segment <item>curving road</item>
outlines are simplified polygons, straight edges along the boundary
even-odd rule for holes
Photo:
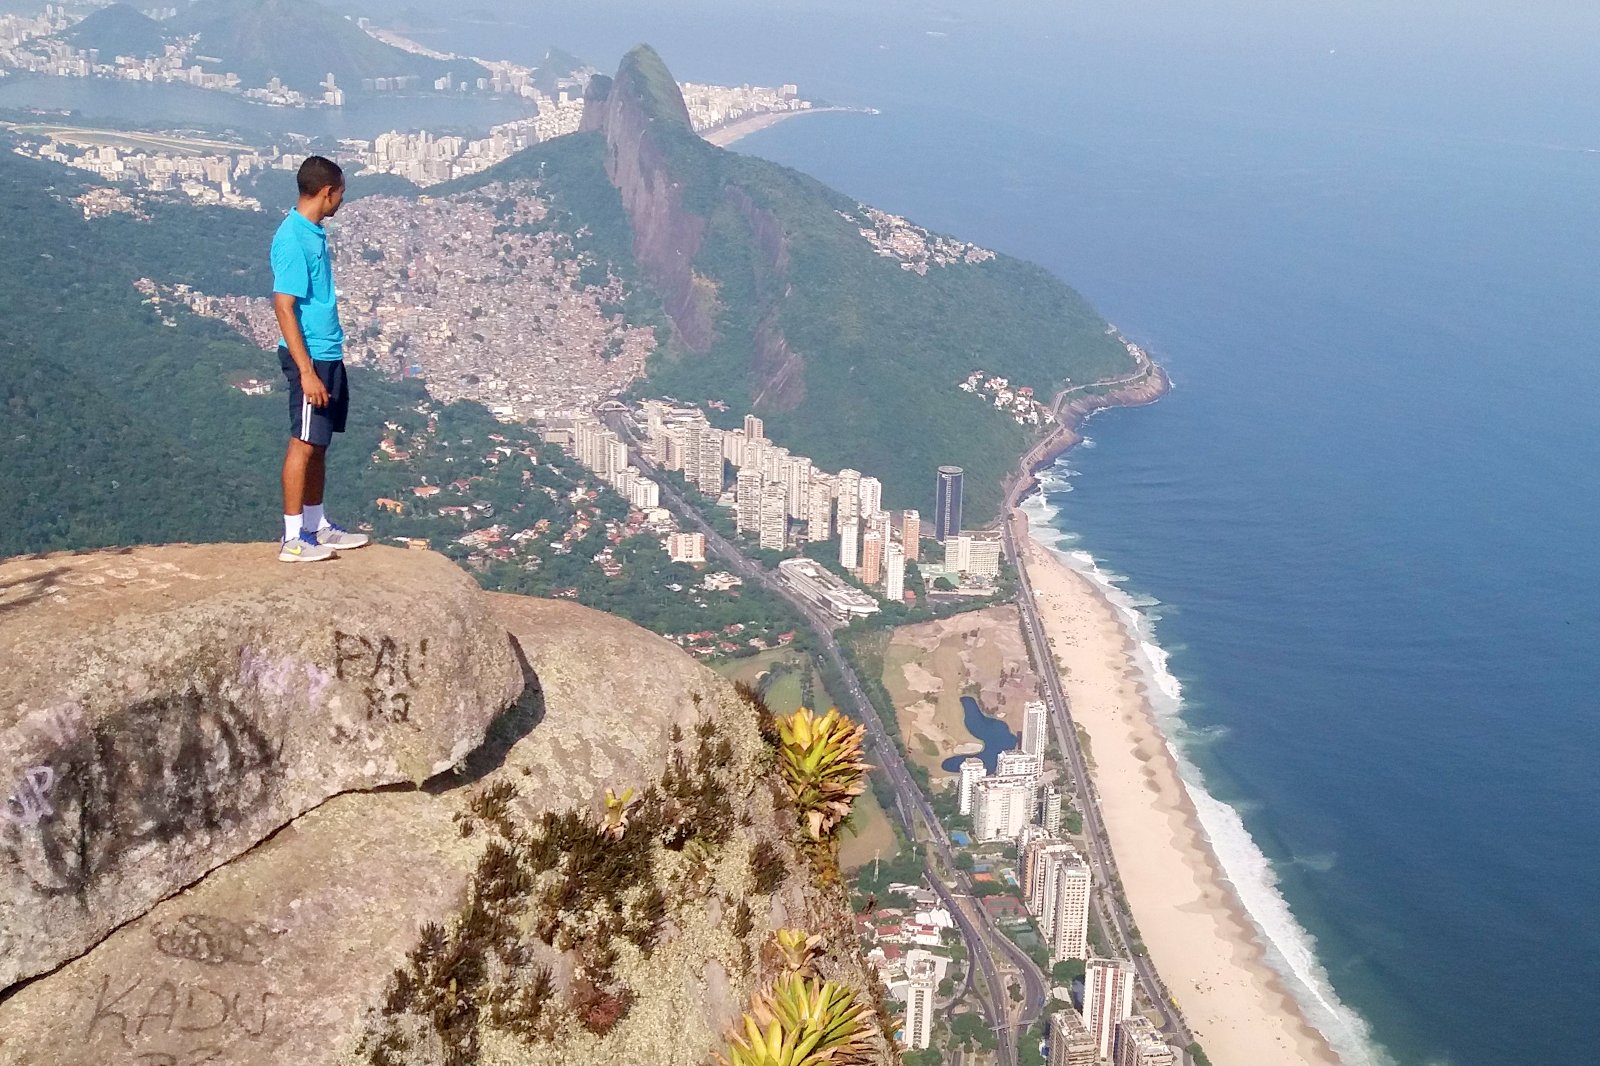
[[[1016,524],[1025,520],[1015,511],[1023,496],[1033,484],[1032,470],[1045,454],[1037,448],[1021,459],[1018,473],[1008,487],[1004,519],[1001,526],[1005,556],[1017,574],[1019,607],[1025,636],[1042,682],[1052,724],[1063,750],[1084,817],[1085,836],[1089,846],[1096,909],[1102,926],[1112,937],[1121,954],[1133,960],[1141,986],[1160,1015],[1165,1036],[1186,1056],[1194,1036],[1147,955],[1134,954],[1129,945],[1138,938],[1131,917],[1107,888],[1118,881],[1114,858],[1093,784],[1043,626],[1036,609],[1029,575],[1016,543]],[[1068,393],[1056,397],[1056,410]]]
[[[957,923],[968,944],[969,956],[982,976],[990,1023],[996,1027],[999,1066],[1015,1066],[1017,1059],[1017,1033],[1036,1023],[1046,1005],[1049,989],[1047,978],[1024,952],[994,927],[986,912],[972,895],[967,875],[955,865],[953,848],[930,804],[886,734],[881,720],[834,637],[834,620],[791,591],[775,574],[763,568],[715,530],[642,453],[631,420],[623,411],[607,413],[605,422],[628,443],[640,469],[656,476],[662,497],[672,509],[687,519],[705,536],[708,551],[724,559],[735,574],[777,593],[798,610],[818,638],[824,654],[845,681],[846,694],[854,705],[855,719],[866,726],[882,770],[893,789],[895,814],[911,840],[922,839],[929,845],[930,856],[925,868],[929,882]],[[1010,980],[1002,968],[1015,973],[1023,988],[1023,1002],[1014,1005],[1009,994]],[[958,895],[943,878],[948,875],[962,890]],[[925,832],[916,832],[919,821]]]

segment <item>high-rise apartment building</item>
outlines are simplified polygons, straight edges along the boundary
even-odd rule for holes
[[[993,577],[999,573],[1002,545],[998,534],[977,533],[971,534],[950,535],[945,541],[944,565],[947,572]]]
[[[1132,1014],[1134,975],[1133,965],[1128,960],[1096,958],[1087,960],[1083,1004],[1084,1021],[1094,1039],[1097,1055],[1101,1058],[1110,1058],[1117,1025]]]
[[[1049,836],[1059,835],[1063,820],[1062,791],[1058,786],[1051,785],[1044,788],[1042,796],[1039,823]]]
[[[812,543],[830,540],[833,535],[834,480],[832,476],[813,470],[808,497],[807,516],[807,540]]]
[[[885,551],[885,599],[892,603],[902,603],[904,599],[904,587],[906,567],[905,552],[899,544],[889,544]]]
[[[735,429],[724,433],[722,437],[724,461],[733,465],[736,470],[744,468],[747,437],[743,429]]]
[[[940,466],[937,473],[934,524],[934,538],[941,542],[960,533],[962,528],[962,497],[963,469],[955,466]]]
[[[930,1046],[935,1012],[935,998],[937,987],[937,966],[931,959],[924,958],[911,963],[907,970],[907,986],[905,1031],[905,1043],[913,1049],[925,1049]]]
[[[782,478],[786,494],[786,503],[788,518],[805,522],[808,518],[808,509],[813,467],[809,458],[798,456],[789,456],[782,462]]]
[[[917,510],[907,510],[902,513],[901,528],[901,539],[907,561],[917,563],[920,559],[920,516]]]
[[[880,533],[873,531],[865,534],[863,539],[860,568],[860,576],[862,583],[870,587],[876,585],[881,577],[884,543]]]
[[[997,755],[996,777],[1020,777],[1031,778],[1036,785],[1043,769],[1042,756],[1035,754],[1030,754],[1020,750],[1014,749],[1001,752]]]
[[[858,484],[858,494],[860,502],[860,513],[865,516],[874,515],[881,511],[882,495],[882,483],[878,478],[869,476],[862,476]]]
[[[1046,890],[1050,893],[1048,909],[1051,917],[1051,929],[1047,939],[1050,946],[1052,963],[1068,959],[1084,959],[1088,953],[1088,929],[1092,883],[1090,867],[1083,857],[1068,845],[1068,850],[1053,853],[1045,859]]]
[[[998,840],[1015,840],[1031,819],[1034,801],[1035,787],[1033,779],[1013,777],[988,777],[977,782],[974,789],[973,804],[974,839],[980,843]]]
[[[845,521],[858,519],[861,515],[860,504],[860,484],[862,476],[859,471],[848,468],[839,471],[835,479],[835,492],[837,519],[841,526]]]
[[[698,458],[692,480],[701,491],[713,497],[720,497],[725,484],[722,431],[707,427],[702,430],[698,446]]]
[[[773,445],[765,449],[761,466],[766,481],[782,483],[784,475],[784,465],[790,458],[790,451],[785,447]]]
[[[1051,1015],[1050,1028],[1050,1055],[1048,1066],[1095,1066],[1097,1057],[1094,1040],[1081,1015],[1069,1006]]]
[[[1020,741],[1020,749],[1031,755],[1043,756],[1048,739],[1047,718],[1047,704],[1043,701],[1027,701],[1024,706],[1023,725]]]
[[[741,533],[759,533],[760,521],[763,481],[760,470],[751,466],[740,470],[736,478],[735,505],[736,528]]]
[[[768,482],[762,486],[759,525],[759,546],[764,549],[783,551],[787,545],[787,522],[786,493],[783,485],[776,482]]]
[[[841,516],[839,524],[840,530],[840,567],[846,570],[854,570],[858,564],[860,542],[859,525],[856,519],[852,517],[847,520]]]
[[[748,414],[744,416],[742,431],[747,440],[765,440],[764,423],[761,418]]]
[[[1162,1037],[1159,1030],[1147,1019],[1139,1014],[1126,1019],[1119,1024],[1114,1041],[1112,1066],[1174,1066],[1176,1059],[1174,1050]]]
[[[982,760],[977,758],[966,758],[959,766],[959,781],[958,785],[959,813],[966,815],[972,814],[975,789],[978,782],[986,776],[986,767]]]

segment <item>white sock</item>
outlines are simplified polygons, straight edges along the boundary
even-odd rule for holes
[[[318,532],[329,525],[324,514],[324,505],[304,505],[304,527],[313,532]]]
[[[303,523],[303,516],[299,514],[291,515],[284,515],[285,541],[291,541],[299,538]]]

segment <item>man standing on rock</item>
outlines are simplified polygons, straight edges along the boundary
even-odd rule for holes
[[[345,431],[350,397],[343,359],[343,340],[324,220],[335,215],[342,203],[346,184],[340,166],[325,158],[311,155],[298,170],[298,203],[278,228],[270,249],[274,282],[273,307],[282,335],[278,351],[280,364],[288,384],[290,407],[290,439],[282,470],[284,535],[278,559],[288,562],[318,561],[333,558],[338,550],[360,548],[369,542],[365,535],[348,533],[329,520],[324,513],[325,457],[333,434]]]

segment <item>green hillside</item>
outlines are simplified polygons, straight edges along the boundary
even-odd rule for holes
[[[1113,379],[1133,369],[1133,362],[1099,315],[1075,291],[1037,265],[1001,255],[980,263],[931,266],[923,277],[876,251],[859,232],[864,223],[860,205],[800,172],[706,144],[685,125],[675,82],[658,55],[643,46],[626,57],[614,80],[596,78],[591,104],[613,115],[625,93],[648,129],[644,166],[660,166],[681,197],[679,213],[703,219],[704,236],[692,259],[696,290],[714,319],[713,340],[703,351],[680,344],[663,348],[636,393],[728,403],[727,426],[752,409],[764,418],[770,436],[828,469],[854,467],[883,478],[886,505],[931,510],[935,469],[950,462],[967,468],[968,513],[977,521],[991,517],[1001,501],[1001,482],[1040,432],[1020,425],[956,385],[977,368],[999,374],[1047,399],[1063,384]],[[535,147],[470,181],[479,184],[513,176],[540,176],[565,212],[564,228],[586,227],[591,250],[609,260],[633,287],[647,287],[648,266],[635,262],[629,217],[605,170],[605,129]],[[769,341],[777,336],[787,345],[788,362],[776,366]]]
[[[168,40],[160,25],[127,3],[116,3],[88,15],[63,36],[74,47],[82,49],[98,49],[104,63],[117,56],[148,57],[162,54]]]
[[[431,89],[433,81],[449,72],[458,81],[487,76],[487,70],[467,60],[444,62],[391,47],[366,34],[351,21],[312,0],[200,0],[174,20],[175,32],[198,35],[197,53],[218,60],[210,69],[237,72],[247,85],[263,85],[272,77],[301,92],[314,92],[330,72],[347,91],[358,91],[362,78],[421,77],[423,89]]]

